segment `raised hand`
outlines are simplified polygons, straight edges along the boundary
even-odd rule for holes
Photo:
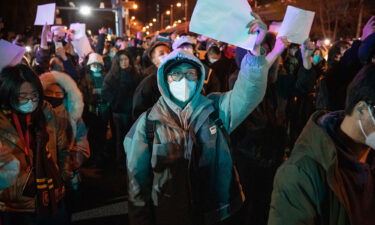
[[[311,60],[311,58],[315,49],[316,48],[314,43],[309,40],[311,39],[307,39],[304,43],[301,48],[302,57],[303,61],[303,65],[307,70],[311,69],[312,65]]]
[[[263,41],[266,35],[267,31],[267,26],[262,20],[258,14],[251,12],[251,15],[256,19],[252,21],[246,26],[249,28],[249,34],[257,34],[257,36],[254,48],[255,49],[251,52],[255,55],[260,55],[260,48]]]
[[[100,34],[107,34],[107,29],[103,27],[98,31],[99,33]]]
[[[48,34],[49,36],[51,32],[50,30],[50,26],[46,23],[43,27],[42,33],[41,36],[41,48],[44,49],[48,49],[48,44],[47,40]]]
[[[291,43],[289,42],[285,36],[281,36],[283,37],[278,37],[275,43],[275,45],[271,52],[267,55],[266,59],[270,67],[273,63],[274,63],[277,58],[282,54],[285,49],[289,47]]]
[[[361,39],[362,41],[366,39],[367,37],[375,32],[375,16],[372,16],[368,21],[365,26],[364,26],[362,35]]]

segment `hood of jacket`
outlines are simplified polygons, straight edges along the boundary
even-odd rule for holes
[[[71,77],[64,73],[56,71],[51,71],[53,72],[48,72],[41,75],[40,77],[44,90],[49,86],[53,84],[58,84],[65,92],[65,97],[63,103],[70,117],[73,121],[77,121],[81,118],[83,111],[84,105],[83,100],[83,96],[76,83]]]
[[[201,61],[193,55],[186,51],[179,49],[177,49],[165,57],[164,57],[161,65],[158,69],[157,74],[157,79],[158,87],[162,97],[153,109],[157,113],[150,112],[150,120],[159,120],[170,124],[175,123],[167,118],[171,118],[179,117],[180,125],[175,124],[176,127],[182,127],[186,130],[189,125],[190,121],[194,120],[203,109],[207,107],[212,101],[200,94],[203,88],[204,84],[205,72],[205,68]],[[182,108],[172,100],[171,95],[168,84],[165,78],[166,74],[165,73],[165,68],[175,61],[191,62],[193,64],[198,66],[200,75],[194,95],[184,108]],[[176,115],[172,115],[169,111],[173,112]],[[213,111],[213,108],[208,112],[208,113]],[[168,107],[171,110],[167,110]]]

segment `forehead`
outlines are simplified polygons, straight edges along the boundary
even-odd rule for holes
[[[124,60],[129,58],[125,55],[125,54],[121,54],[120,56],[120,60]]]
[[[30,83],[29,82],[25,82],[20,86],[19,93],[31,93],[37,91],[35,87]]]
[[[195,70],[196,72],[196,68],[192,65],[188,63],[183,63],[181,64],[180,64],[172,68],[171,71],[175,71],[173,72],[177,71],[190,70]]]
[[[53,84],[49,85],[46,89],[46,91],[55,92],[63,92],[63,90],[59,85],[55,84]]]
[[[155,48],[155,52],[161,52],[159,51],[169,52],[169,48],[163,45],[161,45]]]

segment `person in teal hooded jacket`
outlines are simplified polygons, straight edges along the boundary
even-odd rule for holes
[[[257,19],[249,24],[250,32],[259,32],[254,50],[247,54],[242,61],[241,70],[233,90],[225,93],[212,94],[206,97],[201,94],[204,83],[205,70],[203,65],[198,58],[187,52],[179,49],[172,52],[165,58],[157,73],[158,86],[161,93],[161,97],[151,110],[142,114],[127,135],[124,141],[124,146],[127,158],[129,202],[129,217],[131,225],[192,225],[215,224],[225,222],[241,207],[244,197],[232,159],[228,136],[251,112],[261,101],[264,96],[267,83],[267,75],[269,66],[276,57],[265,57],[264,52],[260,45],[265,35],[267,27],[255,13]],[[281,53],[283,49],[278,49],[277,54]]]

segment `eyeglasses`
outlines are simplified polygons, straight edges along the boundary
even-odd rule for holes
[[[197,81],[198,79],[198,75],[197,71],[193,69],[194,70],[189,70],[185,72],[177,71],[173,71],[169,73],[168,74],[168,78],[172,79],[174,81],[179,81],[184,77],[189,80],[192,81]]]
[[[39,97],[40,97],[38,92],[32,92],[31,94],[25,93],[20,93],[18,99],[19,103],[24,104],[22,103],[27,103],[30,99],[33,102],[37,102],[39,101]],[[28,97],[28,95],[31,95],[31,97]]]

